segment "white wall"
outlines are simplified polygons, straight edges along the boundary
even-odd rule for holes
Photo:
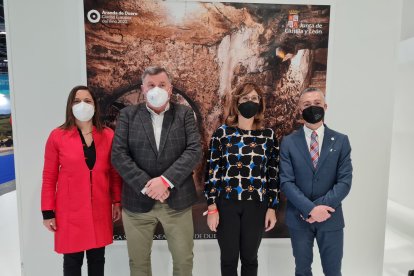
[[[414,158],[414,149],[413,145],[414,137],[414,129],[412,125],[414,96],[413,92],[414,82],[414,20],[412,13],[414,6],[414,2],[410,0],[403,0],[403,9],[401,31],[401,41],[398,48],[398,63],[395,90],[394,117],[390,165],[389,189],[389,193],[387,213],[387,225],[385,247],[384,270],[384,275],[404,275],[409,270],[414,269],[413,261],[414,257],[414,203],[413,199],[414,191],[413,178]]]
[[[75,84],[86,83],[84,60],[81,41],[83,37],[81,27],[82,20],[81,16],[82,4],[78,1],[40,0],[42,1],[6,0],[5,5],[6,21],[11,93],[12,100],[13,130],[15,145],[16,184],[18,204],[22,267],[26,275],[59,275],[56,271],[60,270],[59,257],[53,253],[52,236],[44,229],[40,212],[40,196],[41,176],[44,145],[49,131],[63,121],[67,94]]]
[[[401,39],[398,49],[398,61],[395,90],[395,94],[393,135],[391,157],[390,176],[389,199],[390,200],[409,208],[414,212],[414,200],[412,199],[414,194],[414,189],[412,173],[414,166],[414,148],[412,144],[414,140],[414,129],[412,126],[414,95],[413,91],[414,85],[414,18],[411,13],[414,9],[414,1],[408,0],[403,0],[403,7],[401,33]]]
[[[413,145],[414,137],[413,116],[414,104],[414,54],[411,62],[403,63],[399,64],[398,69],[396,88],[395,108],[394,115],[395,119],[394,123],[391,158],[390,176],[389,199],[413,210],[414,212],[414,202],[413,198],[414,192],[413,178],[414,158],[414,149]],[[414,48],[414,36],[410,42],[410,46]]]
[[[414,11],[414,1],[410,0],[403,0],[402,21],[401,27],[402,25],[401,32],[401,40],[406,40],[406,39],[414,37],[414,20],[412,14],[413,9]]]
[[[383,245],[393,110],[393,84],[395,69],[395,50],[399,35],[401,1],[375,0],[296,1],[291,3],[334,3],[334,8],[329,59],[328,88],[328,106],[327,122],[330,127],[349,134],[353,150],[352,156],[355,169],[353,189],[344,204],[347,225],[345,235],[344,275],[379,276],[382,272]],[[60,275],[61,257],[53,252],[52,237],[41,225],[41,215],[39,210],[43,146],[50,130],[63,121],[66,97],[71,87],[80,83],[85,83],[85,52],[81,0],[42,0],[36,1],[8,0],[6,10],[8,21],[7,29],[13,103],[14,129],[16,152],[17,182],[22,260],[24,267],[24,275]],[[289,240],[264,240],[260,252],[260,275],[293,275],[293,264]],[[219,275],[218,247],[215,241],[196,241],[194,275]],[[107,248],[107,275],[128,275],[128,264],[125,245],[119,244]],[[154,268],[154,275],[167,275],[171,268],[165,242],[156,242],[152,255],[160,262]],[[315,265],[315,275],[321,275],[320,265]],[[288,3],[291,1],[277,1],[277,3]]]

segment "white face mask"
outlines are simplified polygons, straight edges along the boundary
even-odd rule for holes
[[[72,106],[72,112],[76,119],[82,122],[86,122],[92,119],[95,110],[93,105],[86,103],[82,101],[82,102],[79,103]]]
[[[168,101],[169,97],[168,93],[167,91],[163,89],[158,87],[154,87],[147,92],[146,97],[147,100],[150,105],[156,108],[158,108],[164,105]]]

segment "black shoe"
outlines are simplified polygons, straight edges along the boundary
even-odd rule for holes
[[[414,276],[414,270],[410,270],[408,273],[408,276]]]

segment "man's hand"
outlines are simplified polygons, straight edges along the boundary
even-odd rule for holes
[[[324,205],[320,205],[313,208],[310,214],[311,218],[307,220],[307,221],[311,223],[316,222],[321,222],[325,221],[331,217],[331,213],[336,211],[332,208],[328,206]],[[314,220],[313,221],[313,222],[310,221]]]
[[[169,197],[170,193],[171,192],[167,189],[164,193],[164,194],[159,197],[156,198],[156,200],[158,200],[162,203]]]
[[[168,189],[164,184],[161,178],[162,177],[157,177],[148,181],[146,185],[145,186],[147,189],[146,194],[153,199],[158,200],[163,197],[164,194]]]
[[[265,232],[267,232],[274,228],[275,225],[277,221],[276,214],[275,210],[270,208],[269,208],[266,213],[265,220]]]

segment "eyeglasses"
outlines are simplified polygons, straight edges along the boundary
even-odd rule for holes
[[[259,103],[259,102],[261,98],[260,96],[256,95],[249,97],[248,96],[244,96],[240,98],[239,103],[244,103],[250,101],[254,102]]]

